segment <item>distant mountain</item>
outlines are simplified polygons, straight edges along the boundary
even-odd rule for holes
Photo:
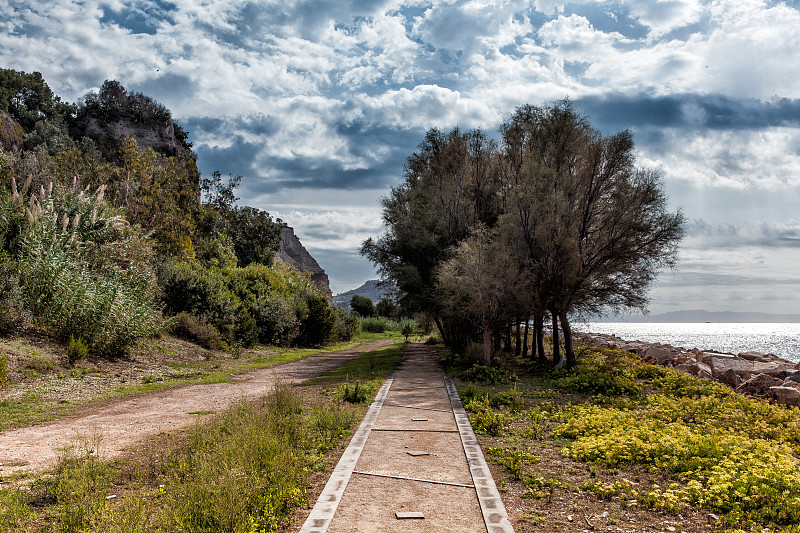
[[[371,299],[374,304],[376,304],[387,296],[390,291],[390,287],[384,285],[378,280],[369,280],[359,287],[355,289],[341,293],[333,297],[334,304],[343,307],[349,307],[350,299],[355,295],[359,295]]]
[[[655,322],[680,323],[800,323],[800,314],[777,314],[757,312],[711,312],[703,310],[685,310],[653,315],[618,316],[604,317],[599,321],[608,322],[620,322],[651,323]]]

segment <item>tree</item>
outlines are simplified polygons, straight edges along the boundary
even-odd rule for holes
[[[479,226],[472,234],[455,248],[451,258],[444,262],[439,269],[437,279],[437,289],[446,310],[452,315],[469,321],[482,332],[484,361],[487,366],[492,364],[492,333],[504,324],[509,323],[509,313],[513,306],[514,295],[518,291],[521,278],[519,270],[514,267],[511,256],[496,232]]]
[[[365,317],[372,317],[377,315],[377,310],[371,299],[360,295],[353,295],[349,302],[351,310],[355,312],[360,316]]]
[[[634,143],[629,130],[606,137],[590,127],[587,121],[567,100],[545,108],[522,106],[502,128],[506,153],[512,158],[515,180],[507,196],[506,227],[516,229],[518,245],[527,247],[530,275],[534,278],[540,303],[551,311],[554,327],[560,321],[564,336],[567,368],[576,365],[568,314],[575,312],[594,312],[604,307],[644,309],[647,303],[647,289],[661,268],[675,266],[677,259],[677,245],[683,235],[683,214],[669,212],[658,171],[635,168]]]
[[[457,128],[446,134],[434,128],[428,132],[416,152],[407,159],[404,184],[392,189],[390,196],[383,199],[383,219],[388,232],[382,237],[365,241],[360,252],[377,265],[383,277],[394,282],[402,296],[399,303],[405,312],[426,311],[431,313],[442,336],[449,345],[457,348],[464,345],[465,335],[462,324],[441,313],[435,278],[436,268],[449,258],[454,247],[469,235],[470,229],[480,224],[492,227],[500,212],[498,191],[500,187],[495,144],[478,129],[464,133]]]

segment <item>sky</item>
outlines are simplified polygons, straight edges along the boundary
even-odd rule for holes
[[[201,172],[241,175],[240,204],[261,208],[292,225],[302,242],[328,273],[335,294],[376,278],[374,267],[356,251],[363,240],[382,232],[380,198],[403,181],[403,166],[429,128],[480,128],[490,135],[521,104],[543,105],[568,97],[602,133],[611,134],[628,128],[634,133],[639,164],[661,169],[673,209],[682,209],[688,221],[677,270],[664,272],[651,290],[651,314],[685,309],[800,313],[800,81],[800,0],[696,0],[460,1],[320,0],[270,1],[211,0],[199,1],[0,0],[0,67],[41,73],[56,94],[73,103],[111,78],[164,104],[190,134]]]

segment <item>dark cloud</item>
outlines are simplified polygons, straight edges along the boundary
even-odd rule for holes
[[[725,246],[734,248],[744,246],[775,247],[800,247],[800,224],[795,222],[783,223],[760,222],[760,223],[740,225],[729,223],[710,224],[701,218],[688,221],[686,228],[688,237],[698,239],[706,245],[712,243],[715,247]]]
[[[654,128],[678,128],[722,130],[749,130],[774,127],[800,127],[800,99],[781,98],[773,101],[761,101],[753,99],[741,99],[720,95],[679,94],[657,97],[645,95],[625,95],[613,93],[602,97],[589,97],[576,99],[575,103],[597,124],[604,130],[618,130],[632,128],[643,130]]]

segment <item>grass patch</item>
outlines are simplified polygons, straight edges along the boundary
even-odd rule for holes
[[[126,460],[111,462],[102,460],[102,438],[84,439],[65,452],[54,471],[31,482],[30,490],[7,484],[0,485],[0,531],[61,532],[215,532],[219,531],[248,532],[276,531],[286,527],[295,509],[307,502],[310,476],[333,465],[337,457],[330,456],[364,414],[365,406],[348,403],[329,391],[347,383],[348,375],[362,383],[382,379],[395,367],[405,344],[398,342],[376,352],[367,353],[348,363],[347,367],[315,378],[315,383],[293,388],[281,384],[259,402],[240,402],[223,413],[195,412],[199,422],[190,430],[172,435],[164,435]]]

